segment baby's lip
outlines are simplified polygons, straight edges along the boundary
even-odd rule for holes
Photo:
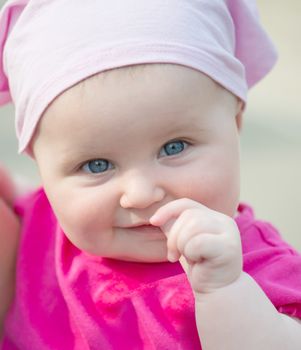
[[[124,228],[132,228],[145,227],[149,226],[150,227],[156,227],[154,226],[148,222],[138,222],[140,223],[136,223],[124,226]]]
[[[159,234],[160,236],[163,234],[160,228],[157,226],[152,225],[148,223],[147,224],[143,223],[145,224],[138,224],[126,227],[125,230],[129,230],[131,232],[142,233],[154,235],[154,234],[157,235]]]
[[[157,232],[161,231],[160,227],[153,225],[148,222],[138,222],[130,225],[118,226],[123,229],[136,231],[147,232]]]
[[[145,234],[147,236],[145,237],[150,237],[158,239],[158,236],[160,240],[164,238],[165,238],[165,236],[161,229],[157,226],[152,225],[148,222],[138,222],[140,223],[135,223],[130,225],[126,225],[121,227],[118,227],[124,230],[130,234],[137,234],[141,235]]]

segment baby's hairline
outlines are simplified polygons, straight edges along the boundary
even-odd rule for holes
[[[114,68],[102,71],[95,74],[87,77],[76,84],[80,87],[85,88],[86,82],[94,79],[98,79],[103,80],[108,79],[115,74],[127,74],[134,78],[138,74],[142,72],[145,74],[145,78],[149,76],[146,74],[150,74],[152,68],[159,69],[168,69],[168,67],[175,66],[180,67],[191,70],[200,74],[203,74],[210,78],[220,89],[227,91],[238,99],[239,98],[204,72],[198,71],[197,69],[176,63],[164,63],[157,62],[153,63],[142,63],[124,66]]]

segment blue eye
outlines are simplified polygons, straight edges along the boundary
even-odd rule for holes
[[[95,159],[97,160],[92,160],[84,164],[82,168],[85,172],[90,173],[97,174],[105,172],[108,170],[113,168],[113,166],[109,161],[102,159]]]
[[[161,157],[162,155],[165,156],[165,155],[170,156],[178,154],[182,152],[186,148],[187,144],[186,142],[182,141],[173,141],[164,145],[161,152],[160,153]],[[163,150],[164,151],[163,154],[162,153]]]

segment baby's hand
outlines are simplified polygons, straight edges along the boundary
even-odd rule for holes
[[[210,293],[218,289],[228,285],[235,281],[240,275],[242,271],[242,251],[239,231],[235,222],[232,218],[210,209],[199,203],[189,199],[184,198],[170,202],[159,209],[150,220],[151,224],[155,225],[160,227],[167,237],[168,260],[172,262],[179,260],[188,276],[192,287],[195,293]]]
[[[10,240],[10,238],[19,228],[19,221],[17,217],[13,211],[13,203],[17,193],[16,187],[11,177],[7,171],[0,165],[0,230],[1,252],[3,248],[6,251],[6,240]]]
[[[0,165],[0,199],[4,200],[7,204],[12,204],[15,196],[16,196],[16,188],[12,179],[8,172],[7,172],[5,168]]]
[[[13,211],[12,207],[16,192],[14,184],[6,170],[0,167],[0,338],[5,315],[13,297],[14,289],[16,256],[19,238],[20,224],[17,217]]]

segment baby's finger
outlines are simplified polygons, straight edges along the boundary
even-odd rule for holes
[[[183,254],[184,248],[188,241],[192,239],[195,235],[201,235],[205,233],[209,233],[215,235],[223,233],[224,226],[220,227],[220,220],[217,219],[218,217],[215,212],[209,209],[207,210],[203,210],[199,208],[191,208],[183,211],[181,215],[179,216],[170,230],[168,237],[167,246],[170,256],[178,257],[179,255]]]
[[[226,245],[225,243],[225,239],[223,234],[219,235],[215,235],[210,233],[202,233],[204,234],[197,235],[193,237],[188,241],[184,247],[183,252],[183,256],[187,259],[194,262],[198,262],[204,259],[207,260],[211,260],[222,256],[224,253]]]
[[[170,202],[159,208],[156,212],[150,219],[150,223],[156,226],[163,226],[169,220],[173,218],[177,218],[184,210],[191,208],[202,208],[200,207],[207,208],[205,207],[199,203],[193,200],[185,198],[180,199],[176,200]]]
[[[168,234],[167,244],[169,260],[174,261],[178,260],[183,251],[184,246],[191,237],[201,231],[200,224],[201,217],[202,215],[202,211],[198,209],[192,208],[194,209],[188,209],[183,211],[180,216],[176,219]]]

